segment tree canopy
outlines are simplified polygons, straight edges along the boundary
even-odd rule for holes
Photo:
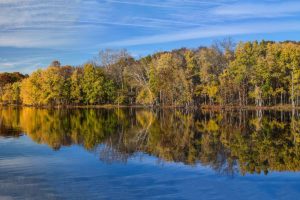
[[[280,42],[265,41],[239,42],[235,48],[231,40],[225,40],[208,47],[202,47],[195,49],[182,48],[168,52],[160,52],[137,59],[132,57],[126,50],[105,50],[100,52],[98,57],[82,66],[77,67],[69,66],[62,66],[59,61],[54,61],[45,69],[40,69],[34,72],[29,76],[25,76],[19,73],[6,73],[0,74],[0,93],[2,102],[11,103],[22,103],[28,105],[95,105],[106,104],[175,106],[208,105],[236,105],[241,106],[252,105],[259,106],[290,105],[294,107],[299,106],[300,101],[300,44],[292,41]]]

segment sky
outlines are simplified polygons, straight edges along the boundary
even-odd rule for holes
[[[218,0],[0,0],[0,72],[10,72],[19,71],[23,73],[30,73],[36,69],[46,67],[54,60],[59,60],[64,65],[80,65],[96,57],[99,50],[108,48],[113,49],[126,49],[136,58],[164,50],[169,50],[184,47],[196,48],[200,46],[210,46],[215,40],[230,37],[236,42],[242,41],[267,40],[281,41],[286,40],[299,40],[300,34],[300,0],[291,0]]]

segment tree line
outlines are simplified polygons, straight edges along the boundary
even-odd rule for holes
[[[132,56],[125,50],[102,50],[96,58],[82,66],[61,66],[60,61],[54,61],[45,69],[39,69],[28,76],[17,73],[6,73],[0,74],[0,95],[2,103],[9,103],[39,106],[48,105],[54,106],[65,105],[97,105],[106,104],[129,105],[172,106],[225,105],[245,106],[249,105],[264,106],[289,105],[295,107],[300,105],[300,44],[292,41],[280,42],[267,41],[241,42],[236,45],[229,39],[217,42],[209,47],[200,47],[196,49],[190,49],[184,48],[166,52],[160,52],[137,59]]]

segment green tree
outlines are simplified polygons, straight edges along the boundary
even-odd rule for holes
[[[83,84],[82,82],[84,96],[85,98],[84,100],[86,104],[99,104],[103,102],[105,93],[104,90],[104,74],[102,69],[94,66],[91,64],[85,64],[83,70],[84,73],[83,78]]]
[[[82,87],[83,79],[83,70],[80,68],[76,68],[73,72],[70,78],[70,88],[71,86],[70,94],[72,103],[78,104],[83,103],[84,99],[83,92],[83,85]]]

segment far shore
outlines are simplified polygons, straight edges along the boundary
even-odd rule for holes
[[[20,104],[6,104],[0,103],[0,106],[5,107],[30,107],[34,108],[53,109],[51,108],[60,109],[71,109],[80,108],[85,109],[83,108],[89,109],[106,108],[104,109],[125,108],[146,108],[167,109],[176,109],[174,108],[181,109],[197,109],[215,111],[219,111],[223,110],[227,111],[248,110],[280,110],[285,111],[300,110],[300,106],[294,107],[290,105],[286,105],[266,106],[261,106],[249,105],[245,106],[233,105],[212,105],[184,106],[176,105],[178,106],[170,105],[162,105],[164,106],[157,105],[151,106],[153,105],[120,105],[114,104],[92,105],[69,105],[41,106],[26,105]]]
[[[249,105],[245,106],[233,105],[223,105],[225,106],[219,105],[203,105],[199,107],[203,110],[280,110],[285,111],[300,110],[300,106],[293,107],[292,105],[283,105],[265,106],[261,106]]]

